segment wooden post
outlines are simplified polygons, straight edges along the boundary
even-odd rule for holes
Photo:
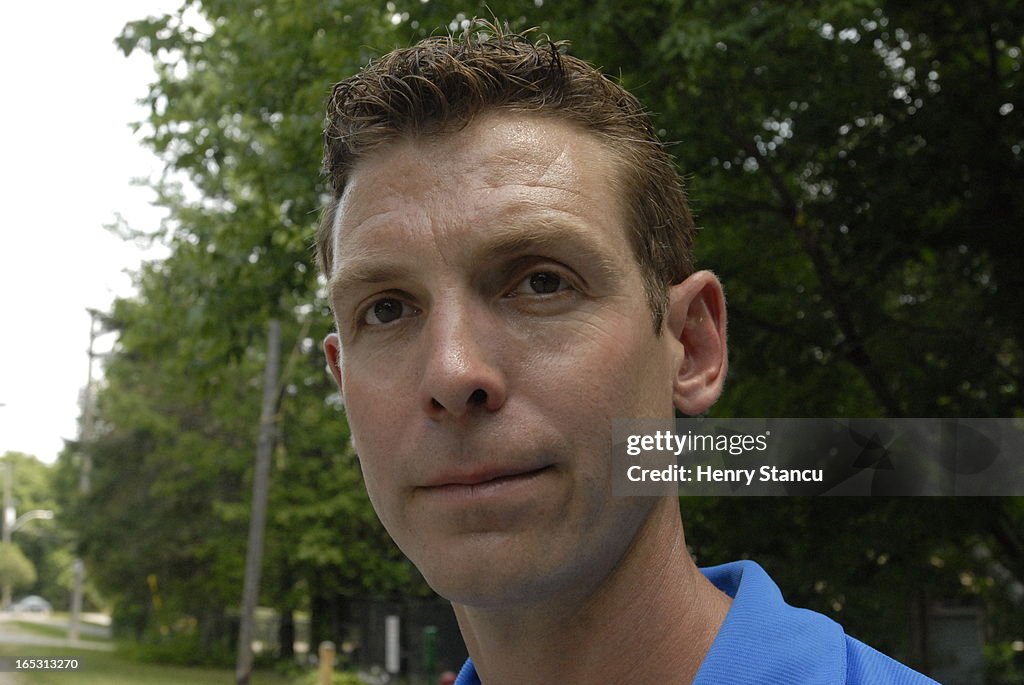
[[[236,666],[236,685],[249,685],[253,664],[252,642],[254,633],[255,610],[258,599],[268,493],[270,460],[275,438],[275,418],[278,393],[277,389],[280,363],[281,334],[279,321],[274,317],[268,324],[267,356],[264,371],[262,404],[253,485],[253,494],[246,560]]]
[[[319,670],[318,685],[331,685],[334,664],[334,660],[336,652],[336,647],[334,643],[330,641],[324,641],[320,643],[318,652],[319,660]]]

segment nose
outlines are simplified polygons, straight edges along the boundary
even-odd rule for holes
[[[507,392],[506,379],[498,362],[500,352],[495,322],[489,321],[485,312],[475,311],[471,306],[459,304],[445,304],[428,313],[429,319],[426,328],[426,355],[421,391],[422,404],[429,417],[440,422],[448,418],[459,418],[475,412],[495,412],[505,403]]]

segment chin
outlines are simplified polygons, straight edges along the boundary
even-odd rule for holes
[[[559,573],[543,567],[534,559],[515,550],[515,545],[498,543],[499,548],[495,550],[491,543],[447,547],[451,552],[442,558],[422,560],[411,557],[429,585],[437,594],[455,604],[483,608],[523,606],[545,601],[549,597],[563,591],[573,580],[559,577],[566,574],[563,567]],[[543,558],[544,566],[549,566],[555,561],[549,556]]]
[[[476,574],[465,574],[461,571],[442,573],[435,583],[431,578],[427,578],[428,583],[436,593],[454,604],[481,609],[524,607],[543,602],[557,592],[557,588],[553,588],[539,579],[535,569],[529,569],[522,573],[510,573],[508,569],[501,573],[497,573],[491,568]]]

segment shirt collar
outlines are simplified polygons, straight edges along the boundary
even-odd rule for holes
[[[467,659],[457,677],[454,685],[482,685],[471,659]]]
[[[846,637],[841,627],[826,616],[804,609],[795,608],[785,603],[779,589],[764,570],[753,561],[741,561],[700,570],[716,587],[733,598],[733,602],[722,626],[698,672],[693,685],[711,685],[715,683],[755,682],[764,684],[805,682],[822,683],[844,683],[846,674]]]

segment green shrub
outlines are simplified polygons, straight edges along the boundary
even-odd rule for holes
[[[353,673],[334,672],[332,675],[331,685],[364,685],[366,684]],[[292,681],[292,685],[320,685],[319,674],[317,671],[311,671],[301,676]]]
[[[117,652],[131,660],[145,663],[168,664],[187,666],[201,666],[231,668],[235,665],[236,653],[227,645],[219,644],[203,649],[196,634],[173,634],[168,636],[149,637],[139,642],[119,642]]]
[[[1014,644],[1007,642],[985,645],[986,675],[985,682],[994,685],[1024,685],[1024,651],[1014,648]]]

